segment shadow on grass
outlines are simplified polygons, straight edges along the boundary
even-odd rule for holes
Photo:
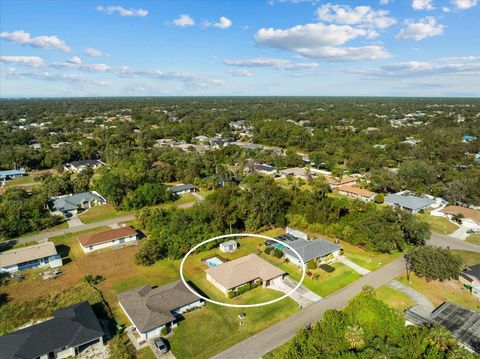
[[[335,271],[335,268],[327,264],[321,264],[319,267],[323,270],[328,273],[331,273]]]
[[[64,244],[60,244],[55,246],[57,250],[57,253],[61,256],[63,263],[63,265],[70,263],[72,261],[70,257],[69,256],[71,249],[70,247]]]

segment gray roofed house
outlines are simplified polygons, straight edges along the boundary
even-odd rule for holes
[[[174,186],[168,188],[169,191],[176,195],[181,195],[187,193],[198,192],[198,188],[192,184],[182,184]]]
[[[64,358],[78,355],[86,349],[93,346],[103,347],[103,338],[104,332],[97,318],[88,302],[86,301],[61,309],[54,311],[52,319],[30,326],[0,337],[0,359],[32,359],[41,357],[56,358]]]
[[[96,205],[104,204],[108,203],[99,193],[94,191],[84,192],[62,196],[56,197],[51,200],[53,209],[52,213],[61,214],[69,213],[76,214],[78,209],[85,209],[90,208]]]
[[[149,286],[145,286],[121,293],[117,297],[121,307],[134,326],[140,337],[144,340],[160,336],[161,328],[168,327],[175,327],[179,316],[185,312],[204,305],[203,301],[189,290],[182,281],[176,281],[166,285],[154,288]]]
[[[0,180],[10,180],[15,178],[25,176],[26,174],[26,170],[23,168],[19,168],[21,169],[6,170],[0,171]]]
[[[105,165],[105,163],[99,160],[95,159],[90,159],[88,160],[83,160],[73,161],[64,165],[64,169],[74,172],[80,173],[81,172],[88,168],[95,169],[97,169]]]
[[[265,164],[255,164],[254,167],[255,171],[266,174],[273,174],[277,173],[275,167]]]
[[[390,194],[385,197],[385,203],[392,206],[401,208],[401,209],[409,211],[413,213],[417,213],[421,210],[424,210],[432,206],[436,202],[429,198],[417,196],[412,194],[404,193],[398,193],[396,194]]]
[[[342,247],[329,241],[322,239],[315,239],[310,241],[302,239],[300,239],[287,243],[294,249],[299,253],[303,263],[307,263],[310,261],[320,259],[329,255],[333,255],[334,257],[340,254]],[[299,266],[302,265],[298,257],[290,248],[286,247],[284,249],[285,257],[289,259],[289,261]]]
[[[54,268],[62,266],[62,262],[61,258],[57,253],[55,246],[53,242],[45,242],[21,248],[13,249],[0,253],[0,273],[13,273],[19,271],[39,267],[47,267]]]

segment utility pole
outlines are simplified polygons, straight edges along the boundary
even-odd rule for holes
[[[409,254],[405,254],[404,256],[406,268],[407,278],[408,281],[410,281],[410,277],[411,263],[411,258]]]

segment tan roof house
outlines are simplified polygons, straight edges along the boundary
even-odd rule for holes
[[[467,227],[474,228],[480,228],[480,211],[472,209],[459,206],[448,206],[443,209],[440,212],[444,213],[447,217],[451,218],[456,215],[463,215],[462,224]]]
[[[255,254],[250,254],[208,269],[206,271],[206,278],[216,287],[225,294],[227,295],[229,291],[234,290],[240,286],[260,279],[265,287],[283,278],[286,273]]]
[[[351,185],[341,185],[336,188],[340,194],[341,194],[354,198],[360,199],[366,202],[368,202],[373,201],[373,200],[375,196],[377,194],[373,192],[362,188]]]
[[[329,176],[325,176],[325,178],[331,189],[333,189],[343,185],[354,185],[357,183],[357,179],[353,177],[347,176],[342,176],[341,178],[337,178]]]
[[[307,179],[315,176],[316,175],[312,173],[306,168],[298,167],[294,167],[292,168],[288,168],[280,171],[281,174],[287,176],[292,176],[298,178]]]
[[[33,268],[49,267],[53,268],[62,266],[62,262],[61,258],[57,253],[55,246],[53,242],[47,242],[21,248],[6,251],[0,254],[0,273],[4,272],[13,273],[22,270]]]

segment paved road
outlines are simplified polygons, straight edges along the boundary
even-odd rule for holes
[[[341,309],[348,304],[349,300],[360,292],[363,286],[368,285],[377,288],[390,282],[405,270],[405,265],[402,257],[373,272],[367,274],[355,282],[313,304],[294,315],[235,345],[223,352],[215,356],[214,359],[257,359],[288,341],[294,336],[298,328],[305,327],[308,323],[313,323],[321,319],[326,310],[331,309]],[[453,249],[465,250],[480,253],[480,246],[469,243],[447,236],[435,233],[432,234],[429,244],[443,247]]]
[[[51,237],[62,235],[68,233],[73,233],[95,228],[105,226],[109,226],[120,223],[136,219],[135,218],[135,215],[131,214],[103,221],[96,222],[88,224],[83,224],[78,226],[52,231],[44,232],[28,236],[22,237],[5,242],[0,243],[0,245],[7,245],[12,244],[23,243],[33,241],[42,241],[47,239]]]
[[[298,328],[304,327],[308,324],[313,323],[321,319],[326,310],[333,309],[340,309],[347,305],[349,300],[360,292],[363,286],[368,285],[372,286],[376,288],[389,282],[394,278],[402,273],[405,269],[403,258],[399,258],[377,270],[366,275],[355,282],[330,295],[302,310],[296,314],[235,345],[227,350],[215,356],[214,359],[236,359],[240,358],[249,359],[257,359],[286,342],[294,336]]]

